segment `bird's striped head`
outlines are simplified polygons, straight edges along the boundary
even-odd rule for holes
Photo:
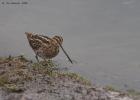
[[[56,36],[58,35],[55,36],[51,39],[55,39],[53,40],[58,41],[56,42],[62,45],[63,41],[63,38],[60,36]]]

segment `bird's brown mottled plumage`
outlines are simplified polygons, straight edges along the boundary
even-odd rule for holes
[[[43,59],[51,59],[56,56],[57,56],[59,52],[59,47],[61,43],[62,45],[63,39],[61,36],[55,36],[51,38],[46,36],[33,33],[29,32],[25,32],[26,35],[30,45],[34,52],[35,52],[37,58],[37,56],[38,56],[42,58]]]

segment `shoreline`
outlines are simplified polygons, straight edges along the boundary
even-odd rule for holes
[[[124,92],[117,90],[110,86],[106,87],[97,87],[96,84],[91,83],[91,82],[80,75],[72,72],[60,70],[59,69],[52,61],[46,62],[35,63],[27,59],[22,55],[14,57],[10,56],[6,58],[7,57],[0,57],[0,99],[3,100],[29,100],[27,99],[36,100],[46,100],[47,97],[47,100],[139,100],[140,98],[140,94],[133,90]],[[10,99],[5,99],[8,98]]]

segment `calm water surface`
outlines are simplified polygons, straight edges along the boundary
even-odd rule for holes
[[[39,0],[24,0],[29,3],[25,5],[21,4],[17,5],[15,4],[0,4],[0,56],[6,56],[10,54],[16,55],[23,54],[27,55],[30,58],[34,59],[34,54],[28,44],[24,33],[25,31],[32,32],[37,32],[42,33],[48,35],[52,35],[55,33],[63,33],[64,41],[64,47],[71,57],[71,58],[77,62],[77,63],[73,65],[69,64],[65,56],[62,52],[53,60],[55,60],[67,66],[72,66],[71,69],[84,75],[95,83],[102,85],[110,84],[116,87],[127,88],[134,88],[140,90],[140,0]],[[11,0],[2,0],[5,2],[9,2]]]

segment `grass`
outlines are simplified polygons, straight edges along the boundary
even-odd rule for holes
[[[140,97],[140,92],[137,91],[133,89],[129,89],[127,90],[128,94],[133,95],[139,95]]]
[[[5,84],[5,88],[8,92],[12,92],[13,93],[14,92],[19,93],[24,91],[24,90],[23,86],[19,86],[15,84]]]
[[[111,85],[108,85],[103,88],[106,90],[117,92],[121,92],[120,91]]]
[[[6,75],[1,75],[0,78],[0,86],[4,86],[4,85],[9,83],[8,78],[8,76]]]
[[[76,82],[78,82],[85,85],[91,85],[91,82],[82,76],[76,73],[70,72],[60,72],[56,74],[58,78],[59,77],[63,77],[68,78],[75,81]]]
[[[87,85],[91,85],[90,81],[86,79],[78,74],[66,71],[64,72],[56,70],[53,70],[58,67],[50,60],[47,62],[42,61],[38,63],[34,63],[25,58],[23,55],[19,55],[21,56],[13,57],[12,56],[6,57],[0,57],[0,70],[3,70],[3,72],[0,72],[0,86],[5,88],[7,90],[11,92],[19,92],[25,90],[22,88],[18,86],[22,86],[25,82],[31,81],[36,79],[38,75],[46,76],[46,75],[50,77],[51,78],[60,78],[58,79],[64,78],[64,79],[66,78],[75,82],[78,82]]]

